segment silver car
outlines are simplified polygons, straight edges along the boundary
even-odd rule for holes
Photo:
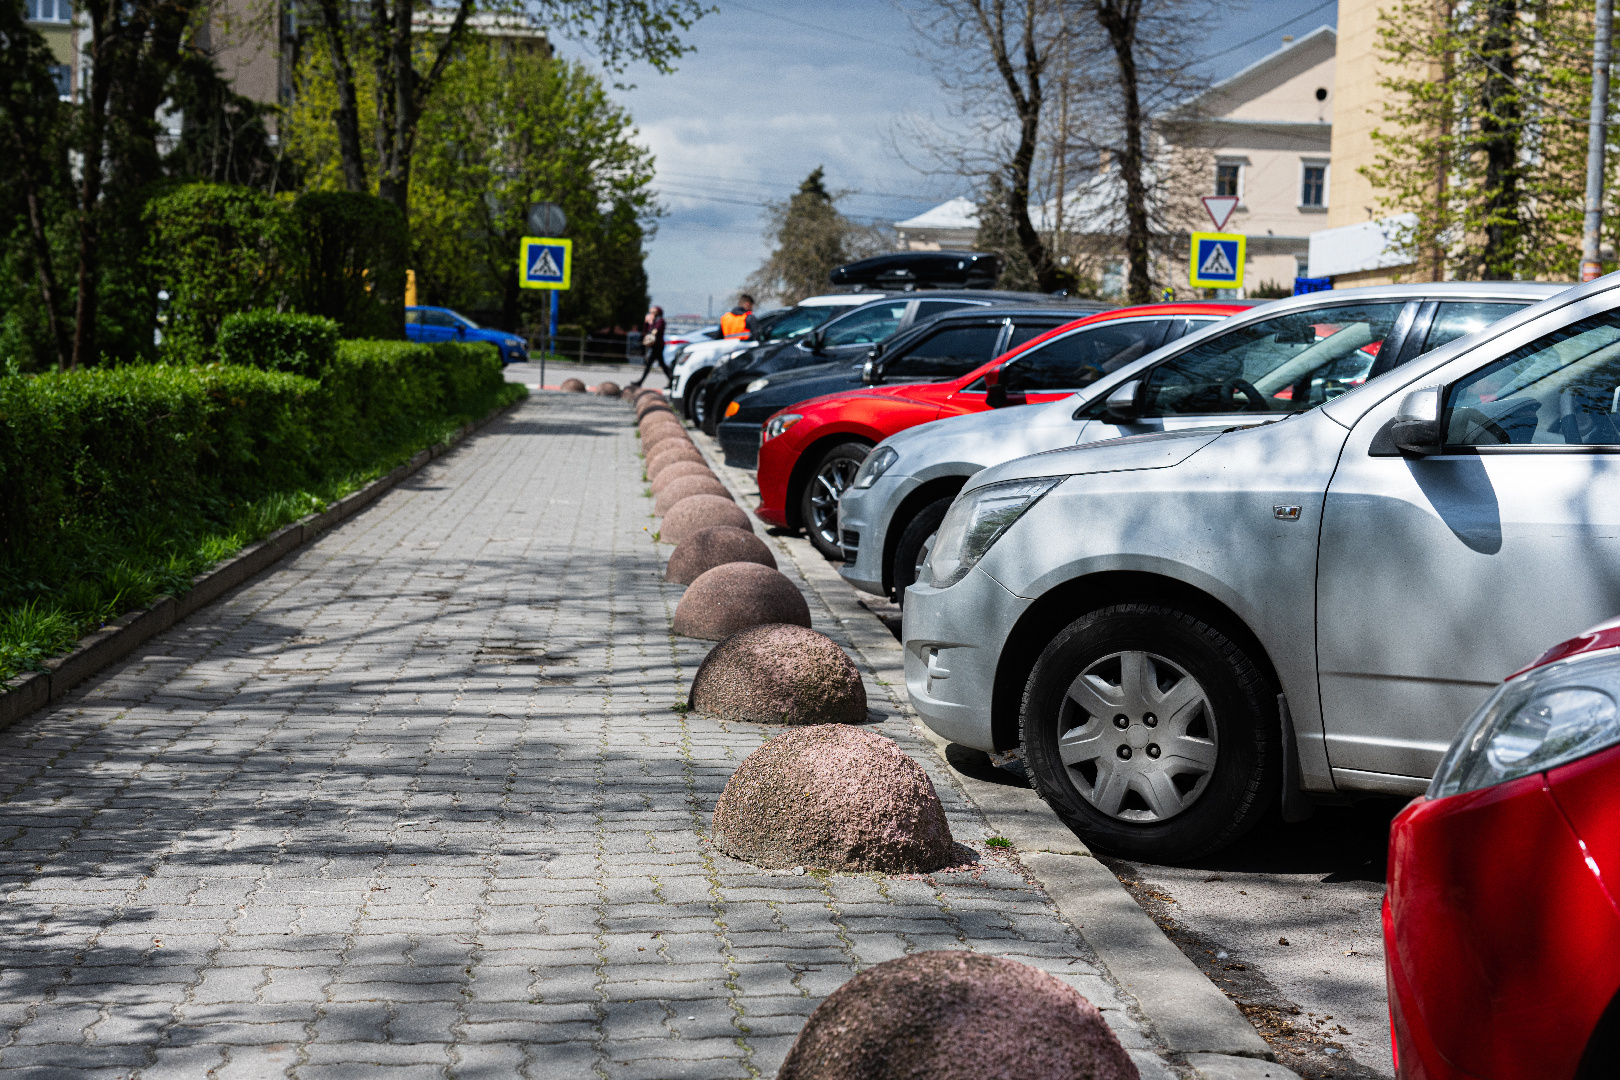
[[[1459,727],[1500,680],[1544,648],[1620,611],[1620,274],[1563,292],[1306,411],[1257,426],[1193,429],[1068,448],[1004,463],[976,474],[949,508],[918,583],[908,589],[903,626],[907,689],[924,722],[947,739],[991,751],[1021,747],[1035,788],[1067,824],[1099,850],[1158,860],[1192,858],[1230,843],[1280,800],[1285,817],[1299,819],[1317,800],[1421,793]],[[1212,393],[1240,378],[1264,395],[1272,384],[1236,370],[1177,385],[1183,394]],[[1542,723],[1570,722],[1553,700]]]
[[[1098,359],[1115,335],[1115,322],[1079,328],[1011,361],[1002,374],[1015,401],[1021,367],[1047,382],[1041,388],[1074,387],[1077,395],[1048,404],[998,409],[924,424],[892,436],[876,447],[840,501],[839,524],[845,559],[842,575],[859,589],[899,598],[914,579],[945,511],[968,477],[985,467],[1033,453],[1098,440],[1219,423],[1226,426],[1260,423],[1314,406],[1410,360],[1562,290],[1562,285],[1495,282],[1404,285],[1325,292],[1279,300],[1224,319],[1203,318],[1145,357],[1126,349],[1112,359]],[[1072,382],[1049,381],[1064,370]]]

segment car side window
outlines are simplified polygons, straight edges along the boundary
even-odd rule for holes
[[[1363,383],[1404,306],[1403,301],[1312,308],[1241,326],[1211,337],[1157,366],[1147,375],[1139,415],[1145,417],[1246,412],[1300,412],[1321,404]]]
[[[877,343],[887,339],[897,330],[906,310],[906,301],[880,304],[867,309],[856,311],[829,325],[823,340],[823,345],[834,346]]]
[[[422,311],[415,309],[408,309],[405,314],[405,321],[407,325],[422,325]]]
[[[933,333],[904,355],[885,362],[883,366],[884,380],[938,380],[954,378],[970,372],[993,358],[1002,328],[998,323],[950,326]]]
[[[1037,337],[1054,329],[1063,324],[1047,321],[1032,323],[1016,320],[1005,348],[1008,352],[1026,343]]]
[[[447,312],[436,310],[428,310],[423,313],[423,323],[430,326],[443,327],[454,327],[456,323],[453,317]]]
[[[1155,349],[1165,332],[1167,319],[1143,319],[1099,324],[1081,328],[1037,346],[1008,362],[1000,379],[1010,392],[1039,392],[1079,389]]]
[[[1440,303],[1424,343],[1423,352],[1430,352],[1456,339],[1475,332],[1519,310],[1526,305],[1517,303],[1490,303],[1474,301],[1448,301]]]
[[[914,322],[921,322],[951,311],[973,306],[983,306],[970,301],[926,299],[918,302],[918,307]]]
[[[1447,446],[1555,445],[1620,445],[1620,312],[1609,312],[1584,319],[1528,344],[1457,382],[1448,393],[1444,418]]]

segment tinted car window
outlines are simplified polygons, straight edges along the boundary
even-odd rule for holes
[[[979,306],[970,301],[944,300],[925,299],[918,302],[918,308],[915,321],[920,322],[937,316],[946,312],[972,306]]]
[[[1049,321],[1031,323],[1016,321],[1005,348],[1007,352],[1063,324]]]
[[[1512,303],[1466,302],[1444,302],[1440,304],[1424,344],[1424,352],[1431,351],[1455,339],[1475,332],[1519,310],[1523,305]]]
[[[968,373],[993,358],[1002,328],[999,323],[984,325],[952,326],[930,335],[907,353],[884,363],[883,374],[885,381],[907,379],[930,380],[950,379]]]
[[[426,310],[422,313],[424,325],[443,327],[453,327],[457,325],[456,319],[447,312],[436,310]]]
[[[412,309],[405,312],[405,321],[407,325],[418,325],[422,324],[422,311]]]
[[[1460,381],[1447,395],[1446,444],[1464,446],[1519,445],[1620,445],[1620,313],[1610,312],[1583,320],[1530,343]]]
[[[901,301],[893,303],[884,303],[853,312],[835,322],[828,325],[823,344],[829,346],[875,343],[885,340],[896,331],[905,313],[907,302]]]
[[[1299,412],[1319,405],[1363,383],[1404,306],[1401,301],[1308,309],[1238,327],[1208,339],[1155,368],[1147,375],[1141,415],[1146,417],[1243,412]]]
[[[1051,391],[1077,389],[1088,385],[1103,375],[1139,358],[1156,347],[1166,330],[1166,320],[1150,319],[1105,323],[1081,328],[1037,347],[1008,362],[1001,379],[1009,391]]]
[[[799,307],[792,309],[775,321],[762,333],[761,340],[767,342],[787,340],[807,333],[828,320],[852,310],[852,306],[829,306]]]

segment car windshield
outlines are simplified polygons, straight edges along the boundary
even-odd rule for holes
[[[793,308],[785,312],[762,332],[761,340],[765,342],[784,341],[804,335],[830,319],[849,311],[852,306],[832,305],[819,305]]]
[[[1446,445],[1477,446],[1516,445],[1620,445],[1620,312],[1607,312],[1576,323],[1529,344],[1460,381],[1447,396]]]
[[[1147,417],[1244,412],[1298,412],[1310,409],[1361,385],[1366,380],[1403,307],[1403,301],[1327,306],[1299,311],[1233,328],[1210,338],[1153,369],[1146,378],[1141,415]]]
[[[452,311],[450,314],[452,319],[462,324],[471,329],[480,329],[481,327],[476,322],[457,312]]]
[[[878,303],[853,311],[829,325],[824,333],[822,345],[835,346],[876,343],[886,340],[897,330],[905,314],[907,301]]]

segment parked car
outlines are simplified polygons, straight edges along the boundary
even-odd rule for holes
[[[414,306],[405,308],[406,334],[407,340],[428,342],[445,341],[486,341],[496,345],[503,365],[518,362],[526,362],[529,357],[527,343],[519,336],[508,332],[486,329],[464,316],[448,308]]]
[[[1615,618],[1555,647],[1498,688],[1456,736],[1425,795],[1409,805],[1392,823],[1383,924],[1393,1047],[1401,1080],[1571,1080],[1620,1075],[1620,701],[1620,620]]]
[[[903,624],[907,692],[920,717],[944,738],[988,751],[1021,747],[1034,788],[1095,849],[1137,859],[1184,860],[1218,849],[1244,833],[1279,797],[1285,818],[1308,813],[1311,799],[1422,793],[1462,722],[1495,686],[1500,672],[1620,608],[1620,275],[1567,290],[1335,396],[1353,354],[1334,343],[1379,340],[1375,313],[1334,315],[1342,329],[1325,339],[1268,332],[1274,350],[1226,350],[1227,364],[1208,364],[1198,342],[1123,371],[1138,392],[1081,394],[1077,412],[1114,399],[1144,415],[1190,415],[1235,396],[1272,422],[1204,426],[1051,451],[987,468],[970,479],[942,521],[920,580],[907,590]],[[1204,345],[1232,332],[1226,323],[1201,335]]]
[[[1030,454],[1092,441],[1214,424],[1229,426],[1261,423],[1324,400],[1560,290],[1562,286],[1513,283],[1402,285],[1324,292],[1274,301],[1171,342],[1135,365],[1114,371],[1086,387],[1076,398],[1045,405],[945,419],[902,432],[883,441],[839,504],[844,578],[865,591],[902,597],[950,503],[969,476],[988,466]],[[1239,385],[1263,369],[1277,386],[1250,394]],[[1282,384],[1298,364],[1316,360],[1308,385]],[[1183,389],[1196,385],[1206,389],[1194,395]]]
[[[793,341],[764,345],[732,357],[711,372],[704,402],[704,431],[715,436],[719,422],[733,401],[746,392],[747,385],[760,377],[814,365],[862,363],[872,347],[919,323],[956,309],[1026,302],[1051,306],[1054,298],[1040,294],[990,291],[975,289],[904,293],[869,303],[848,312]],[[1094,301],[1079,301],[1072,306],[1076,315],[1103,309],[1108,306]]]
[[[777,526],[804,529],[811,542],[828,558],[841,558],[837,502],[873,445],[896,432],[946,416],[984,411],[995,406],[1066,398],[1095,379],[1151,352],[1163,343],[1253,305],[1239,301],[1231,304],[1167,304],[1117,309],[1075,319],[1073,310],[1036,306],[971,309],[946,314],[878,346],[860,367],[825,365],[758,380],[749,387],[765,386],[736,400],[737,413],[719,425],[728,463],[759,465],[760,517]]]
[[[763,314],[757,320],[755,337],[718,337],[713,341],[694,342],[671,351],[668,356],[673,376],[668,393],[669,400],[678,406],[685,417],[701,426],[707,381],[715,367],[731,356],[763,344],[792,340],[810,332],[823,323],[867,302],[884,298],[882,293],[845,293],[806,298],[794,306]]]

